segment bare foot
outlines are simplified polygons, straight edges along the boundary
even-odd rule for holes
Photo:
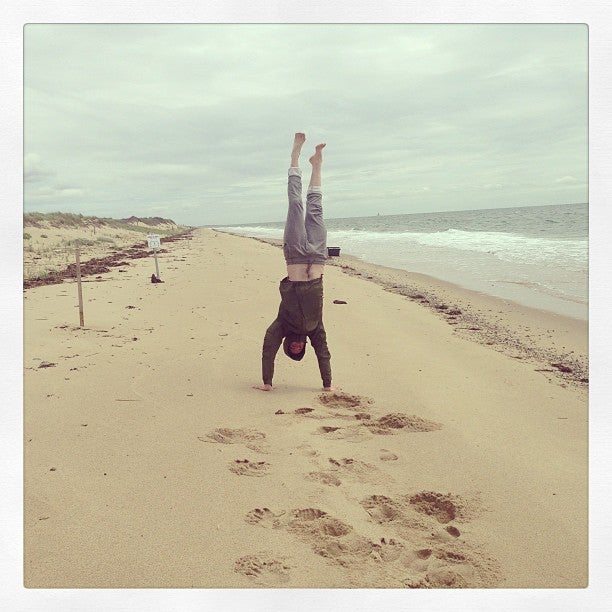
[[[264,391],[272,391],[273,388],[272,385],[262,384],[264,385],[254,385],[253,388],[256,389]]]
[[[322,163],[322,150],[326,145],[327,144],[324,143],[316,145],[315,150],[315,154],[309,158],[309,162],[313,165]]]
[[[302,147],[306,139],[305,133],[295,133],[292,151],[291,154],[291,167],[298,167],[298,162]]]

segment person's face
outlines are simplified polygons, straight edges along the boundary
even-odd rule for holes
[[[294,341],[289,344],[289,349],[292,354],[297,355],[301,353],[306,343],[302,342]]]

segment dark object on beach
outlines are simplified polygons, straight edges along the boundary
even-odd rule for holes
[[[333,303],[336,304],[347,304],[347,302],[342,300],[333,300]]]
[[[460,530],[453,526],[448,526],[447,525],[446,530],[451,536],[455,537],[459,537],[460,535]]]
[[[165,282],[160,279],[154,274],[152,274],[151,277],[151,283],[160,283]]]
[[[552,366],[556,368],[560,371],[564,373],[572,373],[573,369],[563,364],[559,363],[553,363]]]
[[[40,368],[44,368],[55,367],[56,365],[56,363],[49,362],[45,361],[41,361],[41,362],[38,367]]]
[[[315,410],[312,408],[306,407],[302,407],[304,408],[298,408],[295,410],[294,411],[295,414],[306,414]]]
[[[327,247],[328,255],[330,257],[335,256],[339,256],[340,254],[340,247]]]

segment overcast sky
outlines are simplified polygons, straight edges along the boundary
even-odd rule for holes
[[[588,171],[588,28],[584,25],[481,24],[243,25],[137,25],[26,25],[24,41],[24,134],[25,212],[65,211],[106,217],[161,216],[188,225],[257,223],[284,220],[286,201],[286,173],[294,131],[307,133],[302,167],[308,173],[307,157],[317,142],[326,142],[323,182],[328,218],[418,212],[586,202]]]

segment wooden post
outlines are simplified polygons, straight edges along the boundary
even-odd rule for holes
[[[157,248],[154,248],[154,256],[155,262],[156,276],[159,280],[160,277],[159,274],[159,270],[157,256]]]
[[[80,263],[80,247],[77,243],[76,250],[76,265],[77,283],[78,289],[79,311],[80,327],[84,327],[83,299],[82,296],[81,274]]]

